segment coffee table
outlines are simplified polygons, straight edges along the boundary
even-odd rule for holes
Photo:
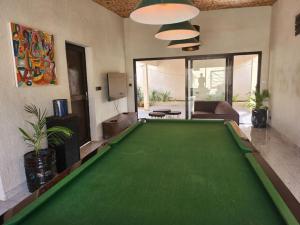
[[[166,115],[166,113],[160,112],[150,112],[149,115],[151,117],[160,118],[164,118]]]

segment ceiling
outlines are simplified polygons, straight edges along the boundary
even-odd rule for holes
[[[204,11],[211,10],[223,9],[232,8],[251,7],[258,6],[263,6],[272,5],[277,0],[193,0],[195,6],[197,6],[200,10]],[[125,18],[129,16],[130,12],[134,9],[135,5],[140,1],[138,0],[92,0],[94,1],[106,8],[114,12],[120,16]]]

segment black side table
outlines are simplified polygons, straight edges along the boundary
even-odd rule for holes
[[[69,115],[62,117],[48,117],[46,122],[47,128],[53,127],[56,126],[61,126],[66,127],[72,130],[73,134],[71,138],[66,138],[64,144],[57,146],[53,148],[56,152],[56,162],[57,172],[59,173],[71,166],[80,160],[80,156],[79,133],[79,120],[78,116],[70,114]]]

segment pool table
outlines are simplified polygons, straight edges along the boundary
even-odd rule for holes
[[[171,120],[160,119],[156,120],[142,120],[115,138],[111,140],[93,156],[79,167],[71,172],[43,194],[6,221],[4,224],[43,225],[151,225],[299,225],[297,217],[287,204],[269,178],[256,153],[248,142],[242,139],[236,126],[231,122],[207,120]]]

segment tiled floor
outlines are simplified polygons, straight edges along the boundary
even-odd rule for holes
[[[240,127],[263,157],[269,164],[277,174],[290,190],[300,203],[300,148],[291,143],[282,136],[282,135],[272,128],[262,129],[256,129],[249,126],[245,126],[241,125]]]
[[[248,125],[241,125],[241,128],[261,154],[287,186],[291,191],[300,203],[300,148],[294,145],[281,136],[278,132],[271,128],[263,129],[255,129]],[[0,215],[13,206],[29,195],[28,191],[27,193],[21,193],[8,200],[4,202],[0,200]],[[82,154],[82,157],[90,151],[102,143],[92,143],[85,148]]]

